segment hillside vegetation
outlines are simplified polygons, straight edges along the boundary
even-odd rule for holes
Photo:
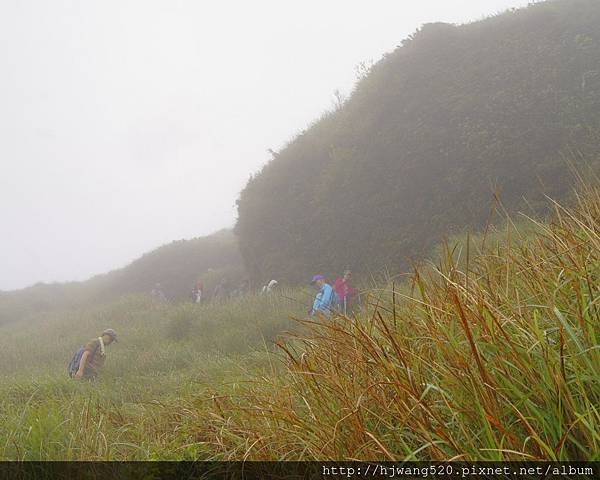
[[[251,459],[507,460],[540,459],[567,460],[600,460],[600,309],[600,188],[584,187],[572,209],[551,204],[555,214],[549,223],[532,222],[524,231],[508,223],[505,232],[491,231],[442,248],[442,255],[404,281],[391,281],[365,293],[362,311],[354,316],[304,319],[310,291],[281,291],[276,295],[250,296],[210,306],[153,304],[140,297],[123,298],[119,302],[83,311],[40,316],[32,323],[13,323],[0,327],[0,459],[109,459]],[[75,382],[66,378],[66,365],[72,350],[108,325],[120,332],[120,342],[110,346],[108,364],[99,383]]]
[[[562,200],[572,186],[563,157],[597,166],[600,141],[600,3],[595,0],[554,0],[465,25],[427,24],[373,66],[341,107],[326,114],[281,150],[246,186],[239,200],[239,219],[236,228],[246,266],[253,278],[303,281],[316,271],[336,272],[348,265],[358,272],[402,271],[411,259],[420,257],[449,234],[486,224],[496,193],[508,211],[544,211],[543,193]]]
[[[426,25],[370,70],[345,104],[327,114],[275,156],[241,193],[237,229],[161,247],[122,269],[80,283],[36,286],[17,292],[0,292],[0,460],[600,460],[600,180],[593,173],[600,165],[600,2],[589,0],[555,0],[460,27],[442,24]],[[225,279],[235,284],[249,274],[257,281],[303,282],[315,272],[332,273],[348,265],[358,272],[407,271],[407,258],[434,251],[435,257],[415,263],[408,274],[375,280],[350,315],[306,317],[316,291],[311,288],[277,289],[266,295],[249,294],[199,305],[184,301],[195,281],[203,278],[207,291]],[[70,380],[66,368],[72,353],[107,327],[117,329],[119,342],[109,346],[106,364],[98,382]],[[563,155],[570,150],[569,163],[587,162],[590,174],[567,173]],[[147,294],[158,281],[171,302],[154,301]],[[492,204],[499,210],[503,227],[487,225]],[[503,214],[527,209],[531,216]],[[571,178],[578,180],[578,191],[571,189]],[[495,191],[502,203],[491,202]]]
[[[105,274],[96,276],[87,281],[62,284],[40,284],[14,292],[0,292],[0,324],[33,317],[41,313],[99,305],[115,300],[125,295],[150,293],[156,283],[160,283],[162,290],[169,300],[177,302],[188,299],[192,288],[198,280],[203,280],[207,299],[216,285],[224,279],[234,286],[245,280],[246,276],[236,239],[231,230],[223,230],[209,236],[186,240],[175,241],[145,254],[125,267]]]

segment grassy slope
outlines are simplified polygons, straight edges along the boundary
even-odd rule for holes
[[[285,347],[288,377],[270,382],[275,388],[258,387],[230,400],[220,427],[235,432],[251,458],[286,458],[449,459],[486,460],[561,459],[600,459],[600,310],[600,189],[587,189],[570,211],[558,206],[550,224],[536,224],[528,236],[521,236],[511,228],[501,242],[488,241],[477,254],[468,248],[447,250],[434,265],[416,271],[410,282],[395,291],[389,285],[374,296],[369,315],[312,325],[312,333]],[[214,447],[226,455],[238,446],[216,428],[211,432]]]
[[[600,459],[600,349],[600,288],[600,189],[586,188],[574,209],[557,207],[553,221],[529,228],[523,237],[513,228],[478,242],[478,249],[464,241],[461,248],[444,250],[434,264],[423,267],[402,284],[372,290],[366,311],[356,317],[304,323],[294,329],[303,333],[281,340],[279,354],[269,354],[266,347],[277,333],[290,327],[289,314],[303,316],[309,292],[289,292],[298,302],[279,297],[251,297],[230,303],[205,307],[152,305],[142,298],[130,297],[102,308],[40,318],[30,325],[6,325],[0,329],[0,459],[299,459],[451,459]],[[99,385],[71,382],[64,377],[69,354],[87,337],[109,324],[120,331],[123,341],[110,349],[110,356],[103,380]]]
[[[220,384],[226,391],[235,391],[235,385],[227,382],[248,377],[247,370],[259,371],[269,363],[266,353],[276,334],[291,326],[287,314],[305,312],[298,303],[281,297],[247,297],[221,304],[198,306],[191,304],[170,305],[154,304],[145,297],[131,296],[98,308],[41,315],[27,323],[12,323],[0,327],[0,459],[116,459],[185,458],[187,450],[180,448],[189,440],[184,432],[173,431],[172,417],[159,415],[162,407],[182,398],[190,398]],[[66,365],[77,347],[110,325],[120,333],[121,341],[109,347],[107,363],[102,380],[96,385],[71,381],[66,377]],[[302,298],[302,291],[294,294]]]

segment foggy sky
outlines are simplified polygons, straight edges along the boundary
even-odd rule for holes
[[[269,160],[268,147],[276,150],[332,105],[335,89],[348,94],[355,80],[355,66],[363,61],[377,61],[423,23],[433,21],[461,23],[528,3],[524,0],[387,0],[371,1],[339,0],[267,0],[210,2],[187,0],[3,0],[0,4],[0,290],[19,288],[38,282],[78,280],[122,266],[149,250],[176,239],[198,237],[235,223],[235,200],[251,174]]]

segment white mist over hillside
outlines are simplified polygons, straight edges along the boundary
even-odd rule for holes
[[[426,21],[464,22],[528,3],[523,0],[468,0],[449,2],[440,0],[360,2],[347,0],[282,2],[272,0],[215,2],[136,0],[90,2],[26,0],[0,4],[0,104],[0,209],[2,244],[0,251],[0,290],[19,288],[38,281],[60,281],[81,279],[122,265],[147,250],[175,239],[200,236],[235,222],[235,199],[249,176],[269,159],[268,148],[276,150],[332,104],[335,89],[349,93],[355,80],[355,68],[360,62],[378,59]]]

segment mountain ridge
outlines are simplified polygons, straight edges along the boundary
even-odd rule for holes
[[[506,211],[513,213],[523,209],[543,213],[545,194],[562,200],[571,190],[564,157],[578,150],[573,163],[598,165],[600,114],[600,3],[587,0],[554,0],[459,26],[441,23],[426,24],[375,65],[356,86],[351,96],[340,108],[327,113],[289,143],[250,181],[240,195],[236,231],[245,263],[252,278],[280,278],[293,283],[305,281],[315,271],[335,273],[348,266],[364,274],[385,269],[396,271],[406,269],[412,259],[420,258],[445,236],[468,228],[483,228],[498,191]]]
[[[23,319],[40,312],[76,308],[103,303],[124,295],[149,294],[156,284],[160,283],[163,292],[169,300],[177,301],[188,300],[191,291],[197,281],[203,281],[208,297],[216,285],[224,280],[235,286],[246,278],[245,273],[235,238],[231,229],[222,229],[210,235],[186,240],[177,240],[145,253],[125,266],[106,273],[96,275],[85,281],[62,283],[39,283],[20,290],[0,292],[0,324]]]

